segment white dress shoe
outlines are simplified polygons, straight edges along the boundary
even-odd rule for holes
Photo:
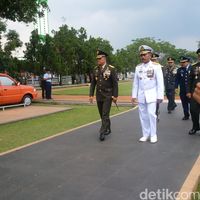
[[[150,139],[151,144],[152,143],[156,143],[158,141],[157,136],[156,134],[154,137],[153,135]]]
[[[140,138],[139,141],[140,142],[144,142],[148,141],[149,137],[144,136]]]

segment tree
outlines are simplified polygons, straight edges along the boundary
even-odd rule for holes
[[[42,71],[41,65],[42,61],[41,59],[42,43],[41,45],[40,40],[39,35],[38,35],[36,30],[35,30],[31,32],[31,34],[30,41],[24,45],[26,45],[26,50],[24,52],[24,58],[28,61],[29,65],[28,66],[27,71],[31,71],[36,73],[40,73],[41,69]]]
[[[16,49],[17,48],[22,46],[22,43],[19,38],[19,34],[14,30],[8,30],[10,31],[6,34],[7,42],[5,45],[4,49],[5,53],[9,56],[11,56],[12,51]]]
[[[38,8],[41,6],[46,8],[47,6],[47,1],[35,0],[1,0],[0,3],[0,18],[7,19],[14,21],[18,21],[20,22],[22,21],[26,23],[35,21],[36,16],[37,14],[42,15]]]
[[[132,40],[132,43],[125,48],[117,51],[115,55],[115,58],[116,66],[120,66],[120,68],[121,72],[126,71],[133,71],[136,65],[140,63],[139,53],[138,52],[139,46],[144,45],[144,44],[149,46],[153,48],[154,51],[159,53],[161,56],[160,63],[165,66],[168,55],[174,57],[179,63],[179,60],[180,56],[185,55],[190,56],[193,60],[195,57],[194,52],[187,51],[186,49],[176,49],[175,45],[173,45],[168,42],[160,40],[156,40],[153,38],[147,37],[145,38],[138,38],[134,40]]]
[[[6,25],[4,22],[0,21],[0,71],[3,72],[6,70],[7,71],[15,77],[16,77],[16,74],[14,72],[17,68],[16,63],[17,63],[15,58],[13,58],[12,53],[15,49],[22,46],[22,43],[19,38],[19,34],[15,31],[13,30],[9,30],[8,33],[6,29]],[[2,37],[6,38],[5,39],[4,43],[2,46],[1,41]]]

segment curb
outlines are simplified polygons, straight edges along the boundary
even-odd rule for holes
[[[200,153],[199,156],[196,161],[188,175],[186,179],[179,192],[177,198],[176,196],[176,200],[192,200],[192,195],[196,190],[198,186],[200,179]]]
[[[36,99],[38,100],[34,100],[34,103],[52,104],[54,105],[58,104],[58,105],[60,104],[63,105],[61,104],[65,105],[63,104],[70,105],[89,105],[93,106],[94,104],[96,107],[96,102],[95,100],[93,104],[92,104],[87,101],[79,100],[69,100],[59,99],[47,101],[40,99]],[[117,102],[118,105],[122,106],[133,107],[131,102]],[[115,106],[114,104],[113,106]]]

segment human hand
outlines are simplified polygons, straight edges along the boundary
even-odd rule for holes
[[[92,103],[94,102],[92,101],[94,101],[92,96],[90,97],[89,98],[89,102]]]
[[[189,98],[191,98],[191,93],[188,93],[185,95]]]
[[[131,101],[133,105],[138,104],[137,98],[132,98]]]
[[[117,97],[112,97],[112,101],[116,104],[117,100]]]

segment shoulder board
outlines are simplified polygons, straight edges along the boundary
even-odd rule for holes
[[[144,63],[141,63],[136,66],[137,67],[138,67],[142,65]]]
[[[196,62],[191,65],[194,66],[200,65],[200,62]]]
[[[97,69],[98,67],[99,66],[95,66],[94,69]]]
[[[114,66],[110,65],[109,66],[109,67],[114,68],[116,68]]]
[[[151,62],[156,65],[160,65],[160,64],[156,62]]]

